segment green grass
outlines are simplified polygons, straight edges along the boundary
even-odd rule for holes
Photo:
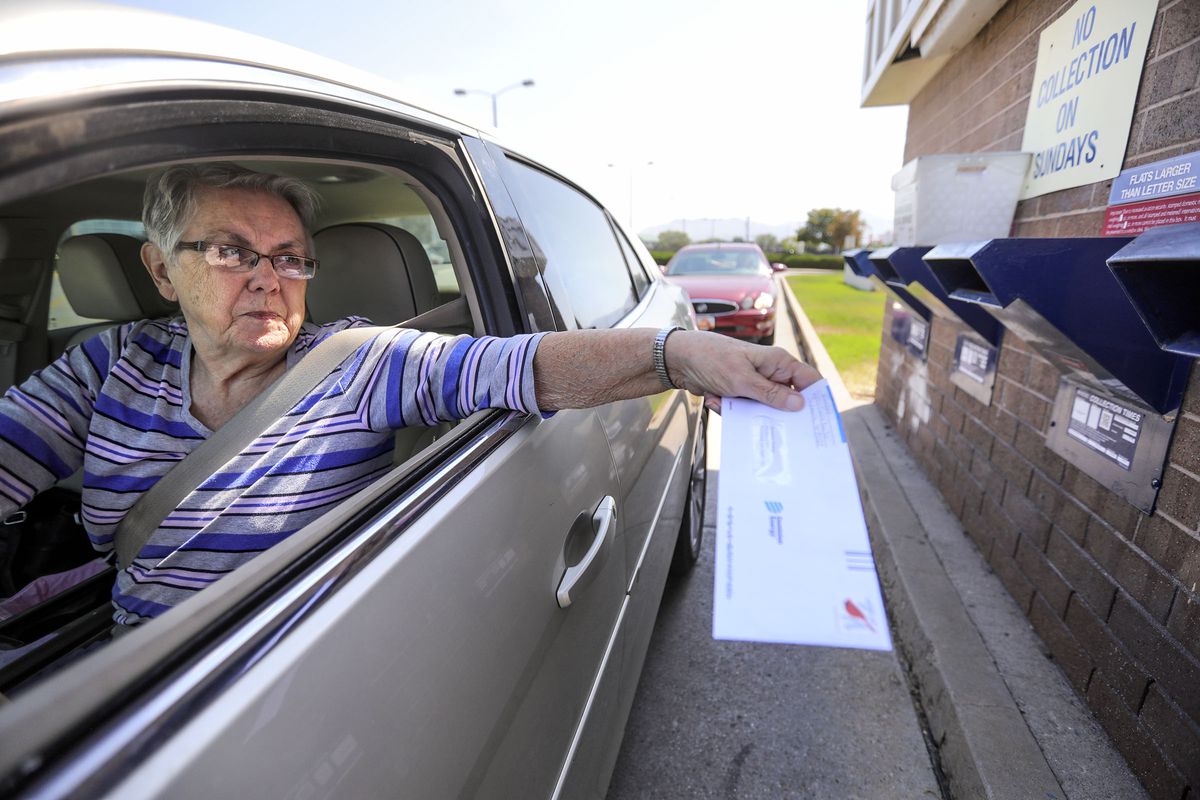
[[[846,285],[841,273],[824,275],[797,275],[786,278],[794,294],[812,323],[852,396],[863,399],[873,399],[880,346],[885,295],[883,291],[865,292]]]

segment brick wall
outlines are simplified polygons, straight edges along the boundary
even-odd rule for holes
[[[984,406],[949,381],[956,335],[967,329],[954,319],[935,318],[927,362],[922,362],[891,340],[888,308],[876,397],[984,556],[1022,608],[1049,651],[1155,798],[1200,800],[1200,369],[1194,369],[1173,439],[1155,513],[1146,516],[1046,448],[1044,439],[1059,378],[1057,371],[1011,333],[1004,338],[992,403]],[[1020,149],[1041,29],[1072,7],[1061,0],[1011,0],[964,51],[954,57],[911,103],[905,160],[924,154]],[[1160,0],[1135,110],[1125,168],[1200,149],[1200,1]],[[1014,236],[1099,236],[1110,180],[1021,202],[1014,221]]]

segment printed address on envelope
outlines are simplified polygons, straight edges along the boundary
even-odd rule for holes
[[[751,400],[723,398],[715,573],[713,636],[720,639],[891,650],[891,642],[850,455],[842,424],[826,382],[821,381],[805,390],[806,407],[798,412],[782,412]]]

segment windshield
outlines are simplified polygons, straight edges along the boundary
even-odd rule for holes
[[[724,275],[770,274],[768,266],[758,253],[751,250],[710,250],[708,251],[691,251],[677,254],[669,263],[666,271],[667,275],[695,275],[699,274]]]

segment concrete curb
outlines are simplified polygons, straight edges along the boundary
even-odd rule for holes
[[[1020,797],[1043,786],[1045,794],[1026,796],[1091,800],[1147,800],[1146,792],[1087,706],[1079,698],[1030,625],[1025,614],[1005,588],[879,410],[872,406],[852,410],[843,417],[863,492],[878,567],[897,629],[896,637],[938,746],[939,761],[956,797]],[[1062,787],[1055,794],[1049,775]]]
[[[931,545],[923,523],[890,465],[897,459],[886,450],[902,446],[888,438],[886,424],[876,408],[861,408],[844,415],[845,428],[862,488],[864,506],[879,575],[896,629],[896,639],[913,677],[953,798],[1062,798],[1066,796],[956,589]]]

